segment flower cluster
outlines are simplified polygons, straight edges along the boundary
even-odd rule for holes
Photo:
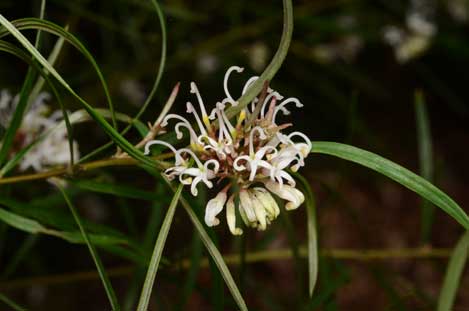
[[[435,0],[411,0],[406,15],[406,28],[403,28],[395,26],[387,26],[384,30],[384,40],[394,48],[395,56],[400,63],[404,63],[423,54],[429,47],[434,36],[436,35],[437,27],[434,21],[434,16],[436,5]]]
[[[192,114],[197,125],[193,127],[187,119],[177,114],[167,114],[160,125],[165,128],[171,120],[177,121],[174,128],[178,139],[183,139],[183,128],[187,129],[190,139],[190,147],[177,149],[165,141],[153,140],[145,144],[145,154],[150,154],[150,146],[155,144],[162,145],[172,150],[175,160],[175,164],[164,172],[170,180],[177,178],[183,185],[190,185],[191,193],[196,197],[198,193],[197,186],[201,182],[209,188],[227,181],[218,194],[207,203],[205,214],[205,221],[208,226],[215,226],[219,224],[218,215],[226,205],[226,218],[231,233],[237,235],[242,234],[242,229],[236,226],[237,210],[246,226],[264,230],[279,214],[279,208],[271,193],[286,201],[285,206],[287,210],[295,209],[304,202],[304,195],[295,186],[295,181],[287,170],[296,171],[302,166],[311,149],[311,142],[305,134],[299,132],[283,133],[292,124],[279,122],[279,114],[290,115],[288,107],[294,105],[299,108],[303,106],[297,98],[285,98],[277,92],[269,88],[263,95],[257,97],[231,121],[227,114],[227,108],[239,105],[228,90],[228,79],[233,72],[241,73],[243,69],[234,65],[226,71],[223,84],[226,98],[216,104],[214,109],[208,113],[195,83],[191,82],[191,93],[196,95],[200,111],[196,109],[192,103],[187,102],[187,113]],[[252,77],[246,83],[242,91],[243,95],[259,77]]]
[[[15,136],[12,151],[14,153],[22,149],[41,138],[24,156],[21,161],[19,166],[20,170],[25,170],[31,167],[36,171],[41,171],[45,167],[67,164],[70,160],[70,153],[66,127],[59,125],[63,117],[62,110],[57,110],[50,113],[50,107],[44,102],[50,98],[50,94],[43,92],[38,95],[31,104],[24,116],[20,127]],[[19,95],[13,96],[6,90],[0,91],[0,125],[6,129],[10,122],[19,100]],[[78,157],[78,145],[74,140],[73,145],[75,158]],[[2,144],[0,139],[0,145]]]

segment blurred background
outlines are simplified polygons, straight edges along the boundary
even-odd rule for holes
[[[347,143],[377,153],[418,173],[420,169],[415,101],[419,97],[428,113],[433,149],[433,182],[468,211],[469,159],[469,96],[467,92],[469,60],[469,0],[367,0],[312,0],[294,2],[295,28],[289,54],[270,86],[283,94],[299,98],[305,107],[291,113],[295,126],[314,141],[323,140]],[[312,300],[307,299],[307,267],[305,258],[287,258],[240,264],[239,260],[230,268],[251,310],[434,310],[447,262],[447,257],[366,259],[360,256],[360,251],[369,249],[452,248],[463,232],[462,226],[436,208],[433,215],[423,214],[418,196],[384,177],[342,160],[313,154],[301,172],[309,181],[316,196],[320,257],[318,286]],[[276,51],[282,31],[282,1],[195,1],[175,0],[162,3],[168,30],[168,55],[164,76],[155,98],[141,121],[154,121],[174,85],[181,81],[181,88],[173,111],[184,112],[185,102],[194,99],[189,92],[189,81],[195,81],[206,103],[214,103],[223,96],[223,74],[232,64],[244,67],[244,73],[230,79],[230,90],[240,90],[249,77],[261,73]],[[71,1],[48,0],[45,18],[70,29],[86,46],[97,60],[108,82],[118,111],[132,115],[136,113],[149,93],[159,65],[161,34],[157,17],[149,0]],[[32,310],[108,310],[106,296],[86,247],[48,236],[27,234],[0,223],[0,291]],[[179,208],[164,251],[165,260],[158,274],[151,310],[237,310],[213,263],[202,261],[207,254],[186,214]],[[150,253],[162,218],[171,198],[168,189],[137,167],[121,167],[96,170],[79,177],[100,182],[129,185],[154,193],[153,201],[124,198],[95,192],[77,185],[69,191],[81,214],[96,231],[118,232]],[[287,250],[306,243],[306,209],[302,207],[281,217],[265,232],[248,231],[241,238],[231,236],[224,223],[210,231],[224,254],[265,250]],[[55,217],[53,227],[74,229],[74,223],[60,195],[44,180],[0,186],[0,193],[27,207],[41,206],[36,213],[23,211],[32,218]],[[144,275],[138,253],[124,254],[111,249],[101,249],[100,253],[121,301],[131,310]],[[79,93],[95,107],[105,107],[105,98],[92,67],[76,50],[66,44],[55,67]],[[28,67],[5,53],[0,58],[0,87],[18,94]],[[74,135],[82,156],[107,142],[108,138],[98,125],[91,122],[75,126]],[[40,1],[19,1],[1,0],[0,12],[9,19],[38,16]],[[469,273],[463,276],[454,310],[469,310],[469,296],[463,294],[469,285]],[[44,34],[42,50],[47,56],[55,42],[55,37]],[[69,111],[80,109],[80,104],[63,93]],[[200,215],[206,200],[203,193],[193,203]],[[333,250],[354,249],[346,258],[337,258]],[[129,132],[128,140],[137,141],[137,133]],[[29,38],[34,39],[35,32],[27,31]]]

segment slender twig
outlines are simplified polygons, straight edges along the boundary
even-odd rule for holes
[[[419,248],[374,249],[324,249],[320,251],[320,256],[331,258],[356,261],[368,261],[398,259],[417,259],[448,258],[451,254],[452,249],[446,248],[439,248],[421,247]],[[81,272],[49,276],[25,278],[21,279],[0,282],[0,290],[24,288],[33,285],[58,285],[99,279],[99,274],[94,270]],[[271,250],[252,252],[246,254],[246,263],[252,263],[279,260],[289,260],[293,257],[290,249],[279,249],[277,250]],[[135,270],[136,266],[119,266],[121,267],[111,268],[107,270],[109,277],[126,277],[132,274]],[[235,253],[223,257],[226,264],[237,265],[241,262],[239,254]],[[190,259],[184,259],[178,262],[174,262],[172,266],[184,269],[188,269],[191,264]],[[308,256],[306,246],[302,246],[299,253],[300,257],[305,258]],[[203,258],[200,262],[200,267],[208,267],[209,263],[208,258]]]
[[[71,169],[68,167],[64,167],[43,172],[0,178],[0,184],[9,184],[36,180],[47,179],[51,177],[58,177],[66,175],[69,176],[77,173],[89,171],[105,167],[120,166],[134,166],[139,164],[139,161],[129,157],[123,158],[111,158],[89,162],[82,164],[75,164]],[[157,161],[159,168],[167,168],[168,163],[160,161],[175,156],[171,153],[165,153],[151,158]]]

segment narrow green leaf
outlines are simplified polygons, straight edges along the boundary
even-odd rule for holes
[[[469,231],[466,231],[462,236],[455,247],[453,252],[449,260],[442,288],[439,295],[437,311],[449,311],[453,310],[453,306],[454,302],[458,289],[461,277],[463,273],[466,262],[468,258],[469,246]]]
[[[226,284],[232,295],[234,299],[241,311],[247,311],[248,309],[246,304],[226,264],[223,259],[221,254],[210,238],[202,223],[199,220],[197,216],[187,201],[181,196],[179,200],[188,214],[191,220],[198,232],[207,250],[217,266],[224,279]]]
[[[295,177],[300,181],[305,192],[305,203],[307,210],[307,219],[308,241],[307,245],[308,251],[308,256],[309,294],[312,298],[316,286],[318,275],[318,267],[319,257],[317,237],[316,210],[314,195],[308,182],[304,177],[299,174],[295,174]]]
[[[261,92],[263,86],[266,81],[271,81],[281,66],[287,54],[290,44],[293,31],[293,9],[291,0],[283,0],[283,30],[279,46],[275,54],[270,63],[258,79],[251,85],[247,91],[238,101],[239,104],[234,107],[230,107],[227,111],[227,116],[231,118],[238,114],[243,109]]]
[[[5,295],[1,293],[0,294],[0,301],[1,301],[13,310],[16,311],[26,311],[27,309],[19,305],[13,301]]]
[[[111,194],[117,196],[129,198],[146,200],[150,201],[157,200],[160,198],[153,192],[141,190],[134,187],[117,184],[107,183],[90,180],[69,180],[69,182],[78,187],[87,190],[100,193]]]
[[[65,40],[63,37],[59,37],[52,50],[50,54],[49,53],[48,62],[52,65],[50,66],[54,66],[63,47]],[[41,91],[44,85],[45,80],[43,77],[39,77],[36,82],[31,92],[30,100],[27,106],[27,110],[29,108],[33,101],[33,99],[37,97]]]
[[[20,98],[17,105],[12,118],[2,140],[2,144],[0,148],[0,166],[2,166],[8,156],[11,147],[12,147],[15,136],[17,132],[21,125],[31,90],[33,86],[33,82],[36,76],[32,67],[29,67],[27,74],[20,93]]]
[[[17,27],[17,30],[34,29],[41,30],[58,36],[64,39],[75,47],[91,64],[96,72],[104,91],[107,102],[112,115],[112,122],[115,128],[116,124],[114,108],[106,81],[98,65],[93,56],[77,38],[66,29],[55,24],[49,21],[36,18],[22,18],[24,19],[19,19],[12,22],[13,27]],[[9,33],[9,27],[0,27],[0,38]]]
[[[67,111],[66,110],[56,89],[53,84],[47,76],[47,74],[27,55],[9,43],[1,41],[0,44],[0,50],[10,53],[18,57],[26,62],[39,71],[43,77],[43,80],[47,81],[48,84],[61,108],[64,117],[64,121],[66,125],[68,135],[69,147],[70,153],[71,165],[73,165],[74,154],[73,149],[73,143],[72,130]],[[26,100],[25,107],[19,105],[21,102],[18,105],[15,111],[14,115],[21,114],[21,120],[19,124],[14,123],[13,127],[8,127],[7,134],[13,135],[13,138],[21,124],[22,119],[25,112],[30,103],[35,99],[32,96],[32,92],[35,90],[31,90]],[[0,178],[7,171],[12,168],[12,164],[16,164],[18,161],[25,154],[20,151],[13,157],[13,163],[10,159],[2,168],[0,172]],[[21,154],[19,159],[16,155]],[[29,150],[28,145],[25,149]],[[4,152],[8,154],[8,150]],[[21,108],[18,111],[18,106]],[[13,117],[12,124],[15,117]]]
[[[46,2],[45,0],[41,0],[40,10],[39,15],[39,17],[41,20],[44,19],[45,13]],[[42,31],[38,30],[36,35],[35,42],[35,47],[39,49],[39,47],[41,36],[41,32]]]
[[[161,48],[159,65],[157,75],[154,82],[151,90],[147,98],[142,106],[133,119],[134,121],[138,121],[147,108],[154,98],[164,72],[166,62],[167,48],[167,36],[165,20],[164,15],[158,2],[154,0],[151,0],[154,8],[157,14],[160,25],[161,31]],[[93,157],[101,152],[105,150],[113,144],[108,143],[96,149],[87,155],[84,156],[80,162],[85,161]],[[137,128],[142,136],[143,138],[146,134],[147,127],[142,127],[138,126]],[[130,124],[121,131],[121,135],[125,135],[130,128]]]
[[[160,260],[173,219],[174,214],[180,197],[183,189],[183,184],[180,184],[174,195],[169,207],[157,238],[153,252],[147,272],[138,305],[137,310],[140,311],[147,311],[154,283],[158,269]]]
[[[57,207],[63,205],[63,200],[56,205],[49,200],[51,206],[37,204],[33,201],[26,203],[21,202],[8,198],[1,197],[0,200],[0,204],[7,206],[11,211],[20,216],[31,218],[36,221],[37,221],[43,226],[53,227],[62,231],[75,231],[76,227],[74,217],[62,209]],[[92,222],[91,221],[81,220],[85,225],[86,230],[99,235],[113,236],[116,241],[125,241],[125,245],[130,245],[134,248],[139,248],[135,243],[131,243],[124,234],[110,227]]]
[[[25,208],[10,200],[0,199],[0,203],[12,208],[13,212],[0,209],[0,220],[13,227],[26,232],[36,234],[43,234],[59,238],[71,243],[86,244],[80,232],[70,228],[68,218],[61,217],[55,213],[51,213],[38,206],[29,205]],[[96,245],[105,250],[139,264],[143,264],[143,256],[138,244],[130,240],[122,234],[106,227],[105,226],[87,222],[85,227],[100,231],[97,233],[93,233],[89,234],[90,239],[94,245]],[[66,229],[64,230],[48,229],[44,224],[50,225],[53,224]],[[29,213],[22,213],[27,210]]]
[[[98,254],[87,233],[84,228],[79,215],[69,198],[67,194],[60,184],[60,181],[54,182],[54,184],[59,190],[62,194],[79,228],[83,238],[87,245],[96,267],[104,287],[113,311],[119,311],[120,307],[110,281],[105,271],[104,267]]]
[[[433,164],[432,141],[428,115],[427,112],[426,105],[423,94],[420,90],[415,93],[415,100],[414,104],[416,116],[417,140],[419,155],[420,175],[430,182],[433,182]],[[432,224],[433,223],[434,207],[427,200],[423,199],[421,205],[421,238],[424,243],[428,242],[430,237]]]
[[[112,137],[117,144],[126,152],[131,156],[149,167],[154,167],[156,163],[148,157],[145,157],[141,151],[137,149],[122,136],[99,114],[83,99],[76,93],[60,75],[34,47],[18,30],[13,24],[0,14],[0,23],[22,44],[45,69],[51,73],[64,88],[80,102],[97,123],[101,125],[108,135]],[[54,24],[53,23],[51,27],[61,28]],[[40,22],[44,22],[39,20],[38,23]]]
[[[154,82],[151,90],[147,98],[142,106],[136,115],[135,114],[134,120],[138,120],[146,110],[149,105],[154,98],[164,72],[166,62],[167,46],[167,39],[165,19],[163,12],[160,6],[156,0],[151,0],[157,14],[160,26],[161,32],[161,44],[160,59],[156,78]],[[129,127],[122,132],[122,135],[128,131]]]
[[[47,231],[47,229],[38,222],[18,215],[1,208],[0,209],[0,219],[9,225],[20,230],[35,234]]]
[[[461,224],[464,228],[469,229],[469,218],[462,208],[458,204],[442,191],[426,180],[405,168],[371,152],[359,148],[344,144],[339,143],[318,141],[313,143],[312,152],[331,155],[350,161],[357,163],[376,171],[392,179],[423,197],[439,207]]]

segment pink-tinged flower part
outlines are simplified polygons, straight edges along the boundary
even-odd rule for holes
[[[31,168],[37,171],[41,171],[47,168],[60,165],[67,165],[70,161],[70,154],[68,138],[66,127],[61,125],[63,119],[63,115],[61,110],[52,111],[47,103],[51,96],[47,92],[42,92],[33,100],[29,108],[25,113],[21,124],[15,136],[12,151],[12,155],[22,149],[39,139],[42,139],[37,143],[24,155],[19,164],[19,169],[23,171]],[[0,125],[6,129],[10,122],[19,100],[19,95],[13,96],[6,90],[0,91]],[[79,158],[78,142],[73,141],[73,148],[75,159]],[[2,143],[0,139],[0,147]]]
[[[304,202],[304,196],[295,186],[295,181],[289,171],[295,172],[305,164],[305,160],[311,149],[311,142],[305,134],[297,131],[285,132],[292,124],[282,122],[282,116],[291,115],[290,109],[304,107],[297,98],[287,98],[269,87],[263,99],[257,97],[236,116],[231,121],[227,115],[226,110],[239,104],[235,99],[240,96],[229,91],[229,79],[232,74],[244,72],[242,67],[233,66],[227,70],[223,82],[225,98],[215,104],[212,110],[206,108],[196,84],[191,81],[190,90],[197,100],[197,104],[187,103],[187,113],[192,115],[193,121],[176,114],[167,114],[160,125],[166,128],[171,120],[174,124],[174,130],[178,139],[186,138],[189,143],[188,147],[178,149],[166,142],[159,140],[149,141],[145,147],[145,154],[149,154],[151,146],[156,144],[169,148],[174,155],[175,165],[165,170],[165,175],[171,180],[178,178],[181,183],[190,186],[192,195],[198,196],[198,185],[202,183],[209,188],[218,187],[223,189],[207,203],[205,214],[205,222],[207,226],[216,226],[221,222],[217,217],[226,206],[226,219],[230,232],[234,235],[241,235],[244,231],[237,226],[237,214],[247,227],[263,230],[279,215],[280,211],[278,204],[273,195],[285,201],[286,210],[296,209]],[[259,77],[249,78],[241,92],[242,96]]]

